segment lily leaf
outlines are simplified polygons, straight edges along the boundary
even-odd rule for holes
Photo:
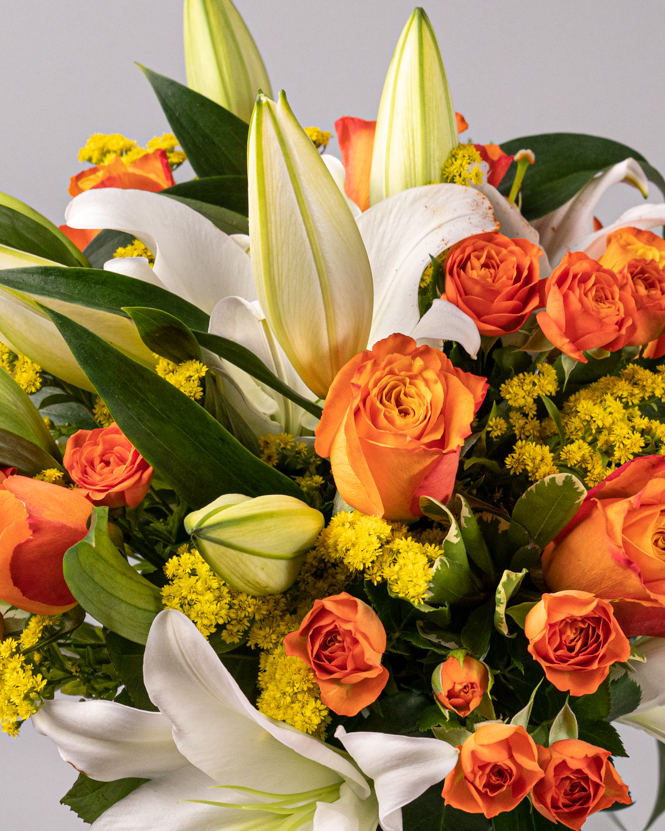
[[[141,339],[150,350],[173,363],[179,363],[190,360],[202,361],[202,353],[198,342],[189,328],[177,318],[163,311],[157,309],[127,306],[123,309],[135,323]]]
[[[542,549],[558,535],[575,516],[586,495],[586,489],[576,477],[566,472],[547,476],[530,487],[516,502],[511,519],[525,529],[536,544]]]
[[[88,260],[91,267],[97,269],[102,269],[105,263],[113,258],[114,253],[120,248],[125,248],[135,241],[135,237],[131,234],[110,229],[104,229],[98,233],[84,249],[84,253]]]
[[[0,430],[14,434],[32,443],[55,459],[60,460],[61,456],[60,452],[43,420],[42,416],[30,398],[9,374],[4,369],[0,369]]]
[[[28,476],[34,476],[44,470],[54,468],[62,471],[59,451],[55,450],[58,460],[40,446],[21,436],[4,429],[0,429],[0,466],[16,467],[20,474]]]
[[[214,225],[225,233],[230,235],[235,234],[249,234],[249,223],[247,217],[226,208],[192,198],[174,194],[168,194],[171,198],[176,199],[204,216],[211,221]]]
[[[195,200],[225,208],[244,217],[248,217],[248,181],[245,175],[221,175],[204,177],[177,184],[160,192],[164,195],[167,195]]]

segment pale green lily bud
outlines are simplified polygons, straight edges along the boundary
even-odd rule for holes
[[[351,358],[366,347],[371,325],[373,304],[373,284],[369,261],[357,224],[345,199],[315,147],[294,116],[282,91],[277,104],[261,94],[258,98],[250,126],[248,153],[250,252],[258,297],[270,327],[299,376],[317,396],[324,398],[336,374]]]
[[[186,531],[192,535],[198,550],[213,571],[235,589],[257,597],[285,592],[297,578],[306,553],[314,544],[324,525],[324,515],[295,498],[281,495],[269,495],[252,498],[238,494],[226,494],[200,510],[189,514],[184,521]]]
[[[189,87],[213,100],[246,122],[250,120],[256,96],[259,90],[271,96],[271,87],[263,61],[249,30],[231,0],[184,0],[184,43],[187,80]]]
[[[380,103],[373,152],[370,186],[370,203],[374,204],[406,189],[441,181],[441,170],[450,152],[458,143],[456,117],[443,63],[435,34],[424,10],[416,7],[403,30],[388,71]]]

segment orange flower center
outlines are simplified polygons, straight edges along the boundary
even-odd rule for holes
[[[661,511],[659,520],[653,533],[652,537],[653,555],[658,559],[665,560],[665,511]]]
[[[553,628],[550,641],[553,645],[553,657],[565,664],[570,662],[571,658],[580,659],[597,656],[602,650],[606,637],[604,622],[601,618],[589,617],[581,618],[571,617],[560,622]]]
[[[560,801],[561,808],[569,810],[589,802],[590,793],[588,777],[570,772],[571,774],[562,778],[559,783]]]
[[[508,760],[500,763],[488,763],[480,766],[477,782],[479,789],[491,796],[494,796],[506,789],[513,781],[515,777],[515,770],[512,764]]]

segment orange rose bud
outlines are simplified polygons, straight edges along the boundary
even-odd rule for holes
[[[21,476],[12,475],[0,482],[0,599],[30,613],[51,615],[65,612],[77,604],[64,579],[62,565],[65,552],[86,536],[88,519],[92,510],[90,502],[78,491]]]
[[[304,619],[298,631],[288,634],[284,641],[286,655],[299,657],[310,666],[321,691],[322,702],[338,715],[354,716],[378,698],[389,678],[388,670],[380,664],[386,648],[386,633],[376,613],[365,603],[344,592],[338,595],[315,601],[312,609]]]
[[[485,233],[466,238],[451,248],[445,260],[445,299],[454,304],[472,318],[482,335],[495,337],[514,332],[521,327],[533,310],[540,306],[539,283],[540,279],[539,260],[543,253],[539,247],[524,239],[511,239],[500,233]]]
[[[134,508],[143,500],[152,482],[153,469],[124,435],[116,423],[107,427],[91,430],[80,430],[68,439],[63,463],[73,481],[79,486],[80,492],[95,505],[113,508],[124,506]]]
[[[167,156],[166,151],[161,148],[140,157],[126,166],[119,155],[114,157],[110,163],[86,169],[75,176],[71,177],[68,192],[71,196],[76,196],[87,190],[106,187],[143,190],[158,192],[175,184]]]
[[[513,810],[525,797],[544,775],[538,763],[538,754],[536,745],[523,727],[499,723],[478,724],[475,732],[464,742],[455,768],[445,780],[442,795],[447,805],[468,813],[483,814],[488,818]]]
[[[399,521],[421,515],[418,498],[425,494],[446,503],[452,494],[461,446],[471,431],[471,422],[486,393],[487,379],[456,369],[444,353],[428,346],[418,347],[412,338],[395,333],[351,359],[335,377],[326,400],[323,415],[316,431],[315,451],[322,457],[329,456],[336,485],[342,497],[348,504],[366,514]]]
[[[599,262],[605,267],[617,271],[634,259],[653,261],[661,268],[665,268],[665,240],[652,232],[638,229],[634,227],[625,227],[613,232],[607,236],[605,253],[599,258]]]
[[[468,655],[464,656],[462,664],[457,657],[453,655],[435,669],[432,678],[432,686],[438,703],[446,710],[451,710],[461,717],[465,717],[478,707],[488,687],[489,677],[488,670],[484,664]]]
[[[629,637],[645,634],[665,637],[665,457],[658,455],[637,458],[621,466],[589,492],[573,520],[544,550],[542,561],[545,580],[550,589],[556,591],[572,589],[590,592],[603,599],[616,601],[613,605],[615,615],[624,633]]]
[[[585,591],[562,591],[554,594],[544,594],[541,599],[529,612],[525,621],[525,634],[529,641],[528,651],[543,668],[548,681],[561,691],[568,691],[575,697],[594,693],[607,676],[613,663],[627,661],[631,652],[631,646],[616,620],[611,604]]]
[[[582,352],[599,348],[612,352],[628,344],[636,331],[635,317],[636,311],[630,288],[611,270],[602,266],[582,252],[566,253],[559,265],[545,282],[544,293],[545,310],[537,314],[538,324],[549,341],[563,352],[578,361],[587,362]]]
[[[616,802],[630,805],[632,801],[628,793],[628,789],[609,760],[610,752],[582,741],[573,739],[554,742],[549,748],[538,746],[539,763],[545,776],[534,785],[532,796],[533,806],[552,823],[558,822],[575,831],[579,831],[589,816],[610,806]]]

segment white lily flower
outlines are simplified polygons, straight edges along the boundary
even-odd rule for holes
[[[655,737],[660,741],[665,742],[665,639],[661,638],[651,637],[639,642],[639,651],[646,658],[646,662],[631,662],[632,671],[629,677],[641,687],[642,696],[639,706],[631,713],[619,718],[619,722],[642,730]]]
[[[185,59],[188,86],[213,100],[245,121],[249,123],[257,94],[259,90],[271,97],[272,93],[264,62],[244,21],[231,0],[185,0],[184,13],[184,37]]]
[[[110,808],[92,826],[93,831],[206,831],[222,828],[232,831],[278,831],[289,818],[291,831],[375,831],[379,814],[393,817],[385,831],[400,831],[400,808],[425,790],[432,781],[418,779],[428,760],[434,764],[437,775],[445,775],[454,767],[457,752],[443,742],[436,742],[439,753],[434,755],[430,739],[412,739],[409,762],[401,771],[411,784],[401,786],[397,796],[391,794],[389,804],[383,809],[366,777],[344,755],[314,738],[261,714],[251,705],[212,648],[184,614],[167,609],[158,615],[151,629],[145,653],[144,672],[147,691],[160,712],[145,712],[107,701],[47,701],[33,718],[35,729],[56,741],[61,757],[96,780],[107,781],[125,777],[143,777],[151,780]],[[364,763],[376,771],[375,788],[385,792],[387,780],[395,781],[404,757],[397,752],[394,766],[385,763],[400,737],[376,733],[372,748],[363,752]]]
[[[441,181],[442,168],[450,152],[458,143],[456,116],[436,36],[429,20],[423,9],[415,8],[401,34],[387,74],[379,107],[373,153],[370,186],[370,205],[375,204],[406,189]]]

